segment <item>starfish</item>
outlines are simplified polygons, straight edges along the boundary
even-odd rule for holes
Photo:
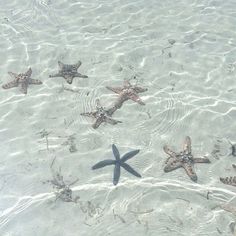
[[[169,172],[179,168],[181,167],[184,168],[187,174],[191,179],[192,181],[197,182],[197,176],[195,172],[193,167],[195,163],[210,163],[210,160],[207,158],[194,158],[191,152],[191,139],[188,135],[185,139],[183,147],[183,151],[176,153],[174,151],[170,150],[168,146],[165,145],[163,148],[165,152],[169,155],[169,157],[166,162],[167,163],[164,169],[165,172]]]
[[[105,109],[105,108],[101,106],[100,101],[99,99],[96,99],[96,111],[92,112],[81,113],[82,116],[86,116],[91,117],[96,119],[95,123],[91,126],[95,129],[97,128],[104,122],[114,125],[118,123],[123,123],[120,121],[118,121],[111,118],[111,115],[115,112],[114,107],[113,107],[109,109]]]
[[[88,78],[88,76],[84,75],[81,74],[77,72],[78,68],[80,67],[82,63],[79,61],[75,64],[72,65],[64,64],[60,61],[58,61],[59,68],[59,72],[58,73],[53,75],[49,75],[49,77],[62,77],[68,82],[66,83],[72,84],[74,76],[75,77]]]
[[[141,175],[137,172],[129,165],[126,163],[125,162],[130,159],[134,156],[139,153],[139,150],[134,150],[127,153],[121,158],[120,159],[120,154],[115,144],[113,144],[112,147],[113,154],[115,158],[115,160],[109,159],[104,160],[99,162],[92,167],[93,170],[97,169],[110,165],[115,165],[113,177],[113,184],[116,185],[118,184],[120,176],[120,168],[122,167],[128,172],[132,174],[137,177],[141,177]]]
[[[220,177],[220,181],[225,184],[229,185],[234,186],[236,187],[236,176],[232,177],[226,177],[224,178]],[[232,165],[234,169],[236,169],[236,165],[234,164]]]
[[[2,84],[2,88],[7,89],[9,89],[14,87],[18,87],[20,84],[20,90],[25,94],[27,94],[27,89],[29,84],[32,84],[39,85],[43,83],[39,80],[34,79],[30,78],[32,74],[32,70],[30,67],[27,72],[18,74],[12,72],[8,72],[10,76],[11,76],[15,79],[14,80],[10,82],[3,85]]]
[[[130,81],[125,80],[124,82],[124,86],[122,87],[114,87],[106,86],[106,88],[120,95],[115,105],[117,108],[117,109],[121,107],[124,101],[126,101],[130,99],[140,104],[141,105],[145,105],[145,104],[141,99],[138,94],[139,93],[141,93],[147,91],[147,89],[131,85],[129,82]]]

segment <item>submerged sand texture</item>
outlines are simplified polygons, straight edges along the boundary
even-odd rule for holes
[[[225,1],[191,0],[169,1],[119,0],[67,0],[25,0],[8,2],[1,0],[0,5],[0,56],[1,86],[12,80],[7,71],[21,73],[32,67],[32,78],[41,80],[44,84],[29,87],[27,95],[22,94],[18,88],[0,89],[0,148],[1,152],[0,171],[0,236],[108,236],[134,235],[139,236],[197,236],[236,235],[236,198],[236,188],[220,182],[219,177],[236,176],[236,172],[231,165],[236,162],[236,157],[230,155],[230,141],[236,144],[236,85],[235,81],[236,75],[236,2],[232,0]],[[104,87],[109,86],[121,86],[125,79],[149,90],[139,95],[146,104],[142,106],[132,101],[126,101],[121,108],[116,111],[112,118],[123,122],[117,125],[103,124],[97,129],[92,128],[92,119],[80,115],[80,113],[94,110],[96,98],[100,98],[101,104],[109,106],[117,99],[117,95]],[[195,157],[208,157],[212,164],[195,164],[195,170],[198,176],[198,183],[192,182],[182,168],[168,173],[163,171],[167,157],[162,148],[167,143],[174,151],[180,151],[184,137],[188,135],[192,138],[192,151]],[[140,153],[127,162],[143,176],[139,179],[122,170],[118,186],[112,184],[113,165],[94,171],[90,168],[101,160],[114,158],[110,147],[114,142],[122,154],[140,148]],[[55,196],[56,187],[50,182],[53,178],[50,166],[55,158],[54,172],[60,172],[67,184],[79,179],[72,187],[74,198],[79,197],[76,202],[65,202]],[[89,78],[74,78],[73,83],[69,84],[61,77],[49,78],[50,74],[58,73],[58,61],[68,64],[75,64],[79,59],[82,63],[79,72]]]

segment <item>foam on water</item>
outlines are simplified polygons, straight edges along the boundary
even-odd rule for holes
[[[191,1],[187,0],[174,1],[116,0],[68,0],[36,0],[6,1],[0,0],[0,57],[1,85],[12,80],[7,71],[21,73],[32,67],[32,78],[41,80],[44,84],[39,86],[29,85],[27,96],[21,94],[18,88],[0,91],[0,148],[1,152],[0,171],[0,235],[5,236],[34,236],[121,235],[148,235],[195,236],[236,235],[234,229],[236,211],[235,204],[235,188],[221,183],[219,177],[236,175],[231,165],[236,162],[235,157],[230,156],[230,146],[228,140],[235,144],[236,92],[236,30],[236,1],[206,0]],[[122,86],[125,79],[149,90],[140,94],[147,106],[141,106],[129,100],[112,117],[123,122],[114,126],[105,123],[95,130],[90,126],[95,120],[79,114],[95,110],[95,102],[98,97],[104,107],[108,107],[117,99],[117,95],[104,86]],[[193,155],[198,156],[206,156],[211,160],[211,164],[196,164],[195,169],[198,176],[198,183],[193,183],[182,169],[167,173],[163,171],[167,157],[162,148],[167,143],[173,150],[181,151],[183,139],[187,135],[191,136]],[[91,167],[100,160],[113,158],[111,147],[112,142],[116,144],[122,154],[135,149],[140,149],[140,153],[129,161],[130,165],[142,175],[141,180],[122,170],[119,184],[115,188],[112,184],[113,167],[107,167],[92,172]],[[61,170],[64,180],[68,184],[79,178],[78,182],[71,187],[74,196],[80,197],[77,203],[69,203],[55,198],[55,190],[50,182],[53,178],[50,166],[56,156],[55,167],[57,171]],[[70,65],[82,60],[79,72],[90,78],[75,78],[71,86],[61,77],[49,78],[50,74],[58,73],[58,60]]]

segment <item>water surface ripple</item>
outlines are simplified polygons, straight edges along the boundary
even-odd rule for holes
[[[141,235],[196,236],[236,235],[234,228],[236,211],[235,202],[235,187],[221,184],[219,177],[236,176],[231,164],[236,163],[235,156],[230,155],[230,142],[236,143],[235,133],[236,103],[235,87],[236,65],[236,10],[235,0],[222,1],[200,0],[196,1],[184,0],[177,1],[111,0],[100,0],[94,1],[78,0],[25,0],[8,2],[0,0],[0,67],[1,73],[0,86],[12,80],[8,72],[22,73],[32,68],[32,78],[42,80],[43,86],[29,86],[27,95],[23,95],[17,87],[7,90],[0,89],[0,147],[1,151],[0,180],[0,232],[2,236],[63,235],[71,236],[84,235]],[[117,125],[103,124],[97,129],[92,129],[93,119],[81,116],[80,113],[94,111],[98,97],[104,107],[110,107],[116,100],[118,95],[108,90],[105,86],[122,86],[125,79],[149,90],[139,95],[146,104],[142,106],[130,100],[125,102],[121,108],[112,117],[123,122]],[[197,157],[207,156],[212,162],[208,165],[195,164],[195,170],[198,176],[198,183],[192,183],[182,168],[166,174],[163,170],[167,156],[162,149],[166,143],[175,151],[181,151],[183,139],[187,135],[191,136],[193,154]],[[119,184],[115,188],[112,184],[113,166],[94,171],[90,170],[94,164],[104,159],[114,158],[111,149],[112,142],[116,144],[122,154],[140,148],[140,153],[127,162],[142,175],[141,180],[122,170]],[[78,178],[78,182],[71,187],[74,197],[79,196],[77,203],[68,203],[56,198],[52,183],[53,175],[50,165],[55,158],[54,172],[62,174],[64,183],[69,184]],[[89,78],[75,78],[71,86],[61,77],[49,78],[50,74],[58,73],[58,60],[71,65],[79,61],[83,62],[78,71]]]

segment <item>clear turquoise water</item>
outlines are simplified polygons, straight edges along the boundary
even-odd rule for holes
[[[1,152],[0,179],[0,231],[2,236],[32,236],[129,235],[198,235],[210,236],[221,235],[234,235],[233,230],[236,212],[235,199],[235,188],[221,183],[218,177],[235,176],[235,171],[231,167],[232,163],[236,163],[235,157],[229,156],[230,146],[227,139],[235,143],[236,67],[236,2],[232,0],[224,1],[191,0],[171,1],[117,1],[113,0],[95,1],[53,1],[8,1],[0,0],[0,57],[1,85],[11,80],[8,71],[19,73],[25,72],[29,66],[33,71],[32,78],[43,80],[43,86],[30,86],[27,95],[22,95],[17,88],[0,91],[0,148]],[[124,122],[115,126],[103,125],[97,130],[91,129],[92,119],[80,116],[81,112],[93,110],[98,97],[105,106],[111,105],[117,97],[104,86],[120,86],[125,78],[149,89],[141,95],[147,106],[141,106],[130,101],[114,114],[114,118]],[[199,183],[192,183],[182,168],[166,174],[163,170],[167,157],[162,148],[167,143],[176,151],[180,150],[185,135],[191,136],[193,144],[192,148],[195,156],[207,156],[211,161],[210,165],[195,165]],[[90,167],[101,160],[112,157],[111,143],[116,143],[122,153],[135,149],[140,149],[140,154],[128,162],[142,175],[142,179],[138,179],[122,171],[120,182],[116,188],[112,184],[112,166],[93,172]],[[73,195],[81,197],[77,203],[67,203],[59,199],[55,201],[55,190],[48,180],[52,180],[50,165],[56,156],[55,169],[60,170],[67,184],[79,177],[78,182],[72,187]],[[70,64],[82,61],[80,72],[89,76],[89,79],[75,79],[72,85],[67,84],[62,78],[49,78],[49,75],[58,71],[57,60]]]

